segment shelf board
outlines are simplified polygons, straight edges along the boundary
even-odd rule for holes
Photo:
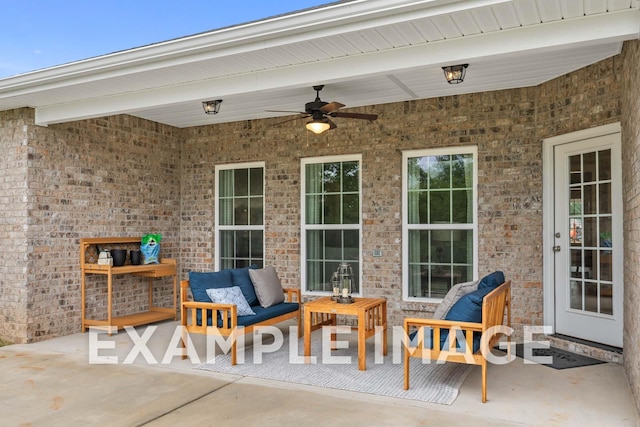
[[[165,320],[176,320],[176,315],[172,309],[167,309],[155,308],[149,311],[143,312],[112,318],[111,324],[106,320],[84,319],[84,327],[103,327],[107,329],[111,327],[115,328],[122,329],[126,326],[138,326]]]

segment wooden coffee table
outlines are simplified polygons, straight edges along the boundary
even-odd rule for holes
[[[336,326],[337,314],[357,316],[358,350],[358,370],[366,370],[366,339],[372,336],[377,332],[376,327],[382,327],[383,356],[387,354],[387,312],[386,299],[378,298],[354,298],[354,302],[349,304],[338,303],[330,297],[325,297],[305,303],[303,307],[304,313],[304,354],[306,363],[310,363],[311,343],[311,332],[324,326]],[[335,342],[335,332],[331,338],[331,342]]]

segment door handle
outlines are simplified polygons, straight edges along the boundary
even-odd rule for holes
[[[559,245],[554,246],[552,248],[553,252],[560,252],[561,248]]]

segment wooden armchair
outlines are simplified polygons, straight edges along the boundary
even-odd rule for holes
[[[510,326],[511,318],[510,308],[511,284],[510,280],[500,285],[482,298],[482,319],[481,323],[468,322],[452,320],[443,320],[412,318],[406,318],[404,322],[404,328],[406,336],[416,329],[417,345],[406,343],[404,347],[404,390],[409,389],[409,377],[410,357],[422,358],[449,362],[482,365],[482,403],[486,402],[487,362],[486,356],[505,334],[510,343],[509,335],[496,330],[498,326]],[[423,341],[425,329],[429,335],[427,328],[431,329],[433,334],[430,348],[424,348]],[[482,334],[482,338],[478,349],[474,352],[474,335]],[[464,343],[458,338],[464,334]],[[445,334],[449,334],[449,339],[443,339]],[[511,357],[509,345],[508,356]],[[446,346],[441,343],[446,340]]]

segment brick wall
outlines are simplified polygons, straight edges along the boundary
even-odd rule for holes
[[[41,127],[33,125],[33,111],[20,110],[12,113],[22,117],[22,122],[15,128],[23,133],[15,142],[23,144],[28,153],[22,161],[25,171],[22,176],[20,197],[28,198],[28,202],[21,210],[21,221],[28,223],[28,230],[22,239],[25,249],[22,254],[14,253],[11,258],[20,257],[11,264],[23,272],[17,290],[22,296],[22,324],[18,334],[11,332],[16,321],[3,322],[3,337],[13,341],[28,342],[79,331],[81,322],[79,251],[79,238],[84,237],[139,236],[149,232],[159,232],[163,234],[162,256],[178,257],[180,178],[179,164],[180,138],[176,129],[127,116],[123,116]],[[148,306],[146,279],[121,276],[114,281],[114,315],[130,314]],[[88,315],[97,318],[106,318],[106,277],[92,275],[87,282]],[[162,279],[155,292],[159,304],[170,304],[171,281],[167,279]],[[6,292],[5,284],[8,279],[4,275],[2,291]],[[8,245],[11,251],[21,248]]]
[[[266,263],[275,265],[286,286],[300,286],[299,234],[300,230],[300,157],[362,153],[363,211],[363,295],[372,297],[383,296],[389,300],[389,323],[399,326],[405,316],[430,315],[435,305],[403,302],[401,287],[401,154],[403,150],[477,144],[479,168],[479,266],[480,276],[500,268],[513,282],[513,324],[520,336],[522,325],[543,323],[542,267],[542,138],[620,120],[620,88],[615,76],[620,66],[617,58],[607,60],[536,87],[372,106],[360,110],[379,114],[379,120],[370,124],[357,121],[339,120],[337,129],[318,136],[309,134],[299,120],[277,125],[278,119],[233,123],[188,129],[183,154],[183,220],[181,226],[183,242],[182,270],[213,268],[214,165],[247,161],[265,161],[266,168]],[[382,258],[371,257],[374,249],[383,250]]]
[[[30,150],[28,143],[28,125],[31,121],[31,110],[24,109],[0,112],[0,189],[0,337],[13,342],[22,340],[27,334],[27,309],[28,305],[26,276],[28,255],[27,230],[28,219],[27,188],[27,166]]]
[[[637,408],[640,412],[640,309],[640,246],[640,107],[640,41],[625,42],[622,56],[624,65],[622,71],[623,79],[625,86],[622,96],[622,128],[623,186],[625,255],[624,268],[625,293],[624,304],[624,362],[627,374],[635,399]]]

